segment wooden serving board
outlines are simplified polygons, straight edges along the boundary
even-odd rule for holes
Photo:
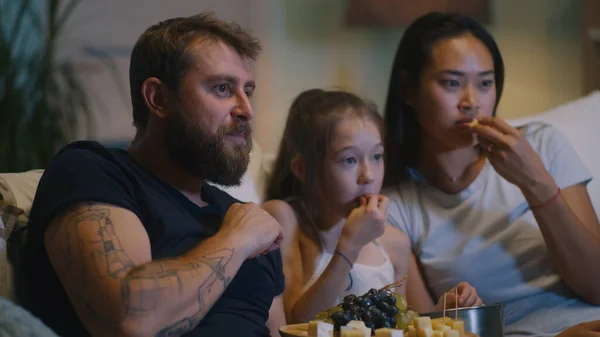
[[[308,323],[301,323],[297,324],[287,325],[280,328],[280,333],[282,337],[308,337]],[[479,336],[470,332],[465,331],[465,337],[479,337]],[[405,332],[405,337],[408,337],[408,332]]]

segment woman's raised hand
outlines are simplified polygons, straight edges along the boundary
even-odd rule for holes
[[[507,123],[503,119],[487,117],[477,120],[479,121],[472,128],[473,132],[477,135],[480,145],[483,151],[496,171],[505,179],[514,184],[523,190],[527,190],[531,187],[542,182],[553,185],[553,178],[544,166],[540,158],[521,132]]]

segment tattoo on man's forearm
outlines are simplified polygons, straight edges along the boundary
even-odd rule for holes
[[[205,280],[199,287],[197,292],[199,305],[198,310],[194,315],[182,319],[163,329],[158,332],[157,337],[177,336],[193,329],[201,320],[210,308],[204,301],[204,295],[210,293],[213,285],[216,281],[221,281],[223,289],[227,287],[231,281],[231,277],[225,276],[225,268],[230,259],[233,254],[234,249],[225,249],[204,257],[199,258],[198,261],[202,264],[210,266],[213,272]]]
[[[181,262],[177,260],[156,261],[152,263],[136,267],[133,261],[124,250],[110,218],[110,210],[100,205],[89,205],[84,210],[80,207],[70,220],[66,232],[66,245],[60,250],[65,254],[64,267],[65,280],[72,294],[88,312],[88,317],[92,318],[98,327],[116,329],[120,321],[129,315],[139,316],[148,314],[165,304],[164,293],[178,288],[180,294],[185,288],[183,278],[184,274],[195,273],[203,280],[197,290],[197,310],[192,316],[184,318],[161,330],[156,336],[176,336],[192,330],[200,321],[211,307],[203,298],[212,292],[215,284],[220,285],[219,289],[226,289],[232,278],[225,273],[235,249],[224,249],[199,257],[191,262]],[[116,319],[102,314],[111,304],[109,299],[100,298],[91,293],[93,283],[98,281],[92,278],[86,279],[85,275],[96,274],[98,278],[119,283],[121,288],[121,300],[125,309],[120,318]],[[91,253],[94,264],[84,263],[85,255],[80,261],[73,257],[83,252],[83,245],[94,248]],[[97,235],[92,238],[81,235],[79,229],[85,227],[88,234],[90,226],[94,226]],[[109,327],[109,321],[114,325]],[[205,271],[210,267],[210,272]]]

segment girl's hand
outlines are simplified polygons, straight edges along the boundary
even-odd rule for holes
[[[357,251],[361,249],[366,244],[380,237],[384,232],[384,227],[386,222],[389,199],[382,195],[372,195],[371,194],[360,197],[360,205],[352,211],[345,223],[340,240],[345,245],[350,245],[350,249]]]
[[[461,282],[453,288],[446,293],[446,309],[453,308],[480,306],[484,305],[482,300],[479,297],[475,288],[466,282]],[[444,296],[442,295],[438,301],[436,306],[436,310],[442,311],[444,308]],[[458,293],[458,298],[457,300],[456,293]]]
[[[473,132],[477,135],[481,148],[496,171],[505,179],[514,184],[526,193],[532,194],[538,186],[549,186],[546,190],[540,191],[539,199],[543,199],[553,194],[556,189],[554,181],[552,177],[546,169],[538,155],[518,129],[511,126],[501,119],[489,117],[484,117],[478,121],[479,123],[472,127]]]

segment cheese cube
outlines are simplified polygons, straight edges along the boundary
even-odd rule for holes
[[[456,330],[449,329],[449,330],[444,331],[444,336],[442,337],[460,337],[459,332]]]
[[[443,331],[444,329],[444,327],[448,327],[446,325],[439,321],[435,322],[436,321],[432,321],[432,329],[435,331]]]
[[[364,335],[364,337],[371,337],[371,329],[367,327],[363,321],[355,321],[353,320],[348,323],[345,327],[350,328],[353,330],[361,331]]]
[[[429,328],[417,328],[417,337],[433,337],[433,330],[430,326]]]
[[[333,332],[334,328],[334,325],[323,321],[314,320],[309,322],[308,329],[308,337],[329,337],[329,331]]]
[[[430,317],[425,317],[427,316],[423,317],[416,317],[413,321],[414,325],[417,330],[417,331],[421,329],[428,329],[426,328],[432,329],[432,322]]]
[[[410,325],[408,327],[408,337],[417,337],[416,328],[415,330],[414,326]]]
[[[364,337],[364,332],[362,331],[350,329],[341,331],[341,337]]]
[[[441,331],[435,331],[434,329],[432,337],[443,337],[443,332]]]
[[[403,330],[399,329],[380,328],[375,330],[375,336],[378,337],[404,337],[404,335]]]
[[[449,317],[439,317],[441,318],[436,318],[431,320],[432,322],[432,326],[433,324],[437,324],[450,325],[452,321],[453,320]]]
[[[459,337],[464,337],[465,333],[464,332],[464,321],[460,320],[453,320],[451,324],[453,330],[457,330],[459,334]]]
[[[364,328],[366,328],[364,321],[354,320],[352,320],[346,324],[346,326],[356,330],[361,330]]]
[[[442,323],[438,322],[434,322],[433,324],[432,322],[432,327],[434,331],[439,331],[443,332],[447,330],[452,330],[452,328],[448,325],[446,325]]]
[[[311,320],[308,324],[308,336],[311,337],[316,337],[318,334],[318,323],[322,321],[315,320]]]

